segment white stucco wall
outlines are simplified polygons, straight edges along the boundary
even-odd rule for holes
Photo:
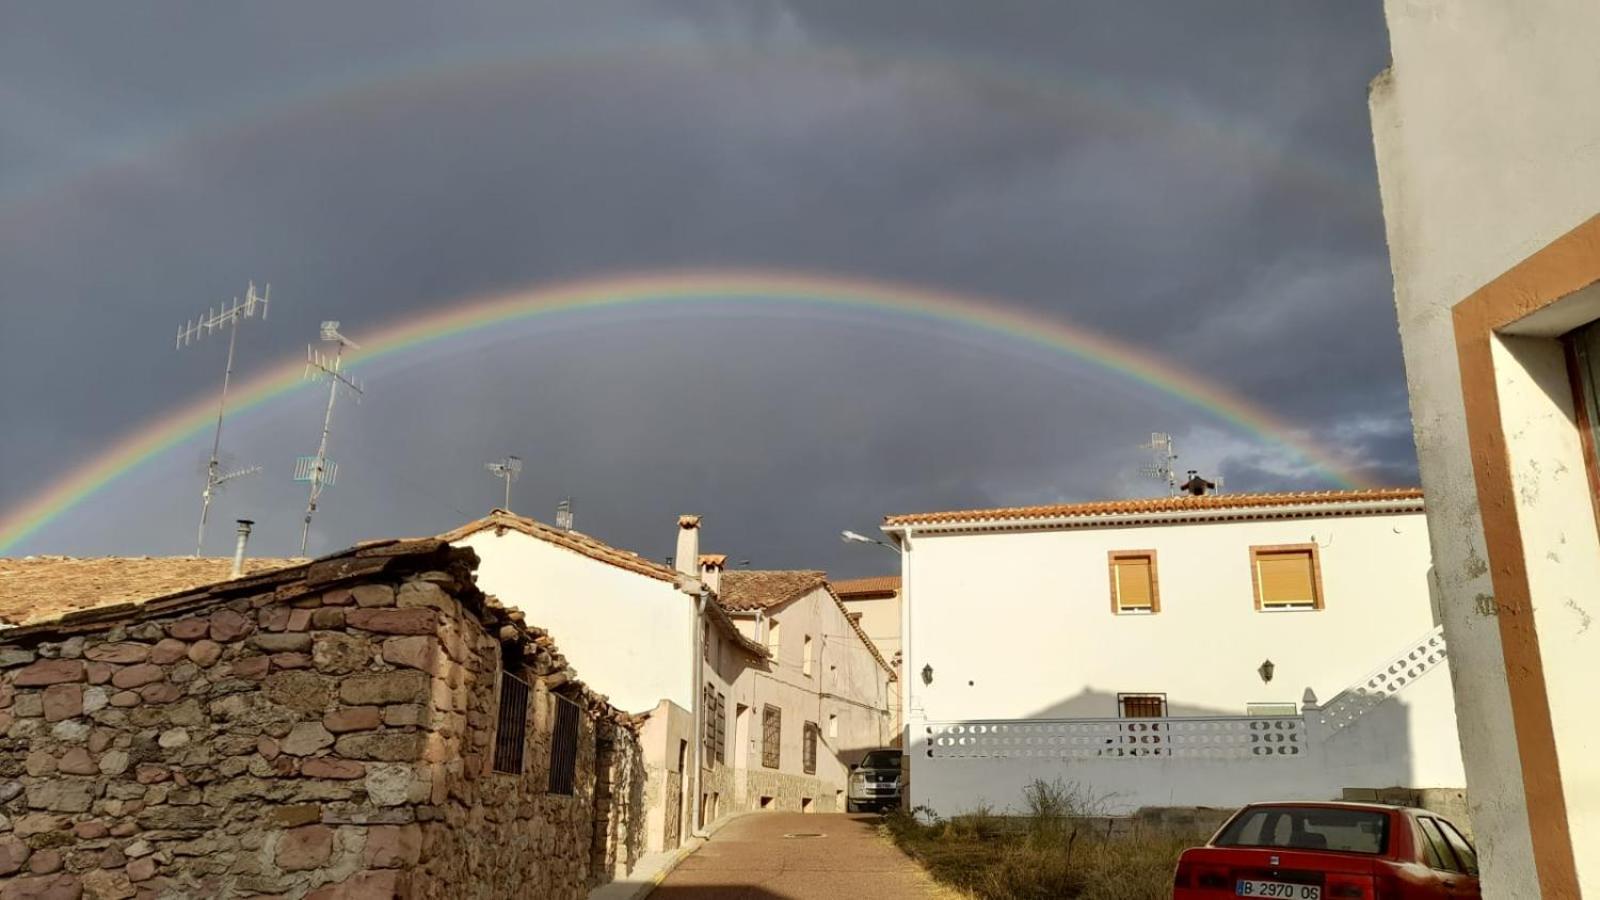
[[[914,796],[941,789],[922,777],[916,746],[919,722],[995,719],[1116,717],[1118,693],[1165,693],[1171,716],[1244,716],[1249,703],[1300,703],[1308,686],[1322,702],[1367,676],[1436,626],[1430,595],[1428,530],[1421,513],[1372,516],[957,535],[914,534],[906,561],[909,639],[907,643]],[[1381,733],[1341,738],[1380,748],[1387,767],[1351,777],[1384,777],[1411,787],[1460,787],[1463,783],[1448,670],[1441,666],[1426,674],[1387,703]],[[1250,546],[1318,543],[1324,602],[1322,610],[1258,611],[1254,606]],[[1113,614],[1107,552],[1151,549],[1157,551],[1160,613],[1142,615]],[[1272,683],[1263,683],[1256,669],[1268,658],[1276,665]],[[1161,789],[1157,795],[1220,797]],[[932,684],[922,683],[924,666],[932,667]],[[1390,787],[1350,780],[1348,787]],[[1183,763],[1172,772],[1206,769]],[[1013,798],[989,797],[999,807]]]
[[[528,622],[548,630],[562,652],[588,686],[608,696],[615,706],[631,712],[648,712],[664,698],[688,710],[694,707],[692,652],[693,599],[668,582],[631,572],[512,530],[497,535],[491,528],[458,540],[455,545],[472,547],[479,555],[478,583],[481,589],[525,613]]]
[[[853,598],[843,598],[849,611],[862,613],[860,622],[863,629],[885,658],[891,661],[900,649],[900,631],[901,623],[899,594],[887,597]]]
[[[1469,450],[1451,307],[1600,210],[1600,51],[1600,5],[1588,0],[1552,0],[1510,4],[1493,0],[1387,0],[1386,8],[1394,66],[1374,82],[1371,98],[1373,128],[1417,448],[1432,521],[1443,619],[1450,644],[1474,826],[1485,864],[1485,896],[1539,896],[1494,599]],[[1600,745],[1600,723],[1592,714],[1592,698],[1568,697],[1561,692],[1600,682],[1600,630],[1588,629],[1561,596],[1595,616],[1593,562],[1579,530],[1546,536],[1552,543],[1528,546],[1535,591],[1556,599],[1544,607],[1535,599],[1548,685],[1558,686],[1551,698],[1574,851],[1583,887],[1600,894],[1600,792],[1594,760]],[[1513,450],[1539,464],[1537,473],[1523,461],[1519,478],[1547,501],[1558,493],[1563,438],[1519,432]],[[1508,415],[1525,421],[1529,401],[1536,407],[1551,399],[1512,390]],[[1535,519],[1562,517],[1561,510],[1540,510]]]

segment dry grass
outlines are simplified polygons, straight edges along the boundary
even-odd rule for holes
[[[946,820],[910,814],[891,815],[885,827],[897,844],[927,869],[934,879],[979,900],[1021,900],[1071,898],[1082,900],[1170,900],[1175,863],[1182,850],[1205,840],[1193,833],[1145,828],[1112,837],[1092,819],[1102,814],[1104,806],[1072,784],[1034,782],[1025,792],[1025,816],[999,816],[986,807]]]

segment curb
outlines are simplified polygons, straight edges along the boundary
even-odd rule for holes
[[[633,891],[620,900],[642,900],[654,891],[676,868],[683,861],[707,843],[712,836],[732,822],[749,815],[754,815],[758,811],[743,811],[725,817],[708,829],[705,837],[694,837],[681,846],[668,857],[657,871],[651,875],[649,879],[638,884]]]

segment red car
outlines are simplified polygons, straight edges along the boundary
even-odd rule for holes
[[[1450,822],[1428,811],[1377,804],[1298,802],[1250,804],[1231,817],[1205,846],[1186,850],[1180,858],[1174,881],[1174,900],[1214,900],[1223,896],[1317,900],[1479,900],[1478,862],[1472,846]]]

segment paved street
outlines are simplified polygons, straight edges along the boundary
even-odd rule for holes
[[[744,816],[718,831],[708,843],[688,858],[650,895],[650,900],[853,900],[927,900],[943,895],[916,865],[875,832],[876,817],[827,814],[770,813]]]

